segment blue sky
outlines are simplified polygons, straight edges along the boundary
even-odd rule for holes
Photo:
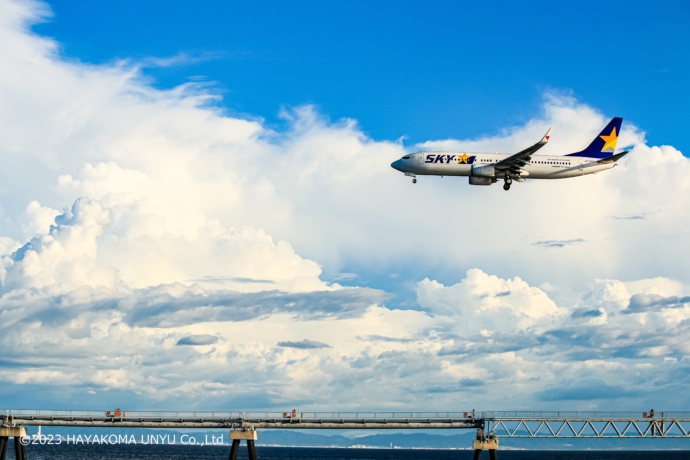
[[[275,125],[281,107],[315,103],[322,113],[335,119],[346,117],[358,120],[364,132],[376,139],[395,139],[405,135],[412,144],[430,139],[475,137],[522,124],[540,111],[542,95],[547,89],[566,92],[612,116],[620,116],[645,128],[650,143],[674,145],[684,152],[690,151],[690,138],[686,121],[690,116],[690,29],[690,7],[686,1],[630,2],[505,2],[402,1],[398,2],[229,2],[123,1],[81,2],[56,0],[50,3],[54,18],[33,28],[37,33],[57,38],[65,55],[87,62],[102,63],[114,60],[187,55],[190,61],[167,67],[145,69],[158,87],[169,88],[187,81],[207,81],[223,95],[222,103],[231,112],[260,117]]]
[[[293,409],[647,409],[668,407],[667,394],[675,394],[674,408],[690,406],[690,247],[688,111],[688,3],[599,3],[459,6],[453,3],[282,3],[54,2],[0,0],[0,199],[0,395],[20,407],[104,408]],[[410,150],[435,149],[459,152],[516,152],[540,139],[550,126],[555,131],[543,154],[578,151],[588,144],[613,115],[625,117],[618,147],[632,150],[613,170],[570,180],[518,182],[507,194],[501,187],[472,187],[463,178],[420,177],[416,185],[389,165]]]

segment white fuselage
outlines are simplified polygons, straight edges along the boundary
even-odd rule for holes
[[[510,156],[506,154],[434,152],[422,152],[406,155],[392,164],[394,168],[400,171],[416,175],[465,176],[472,176],[472,168],[494,164]],[[595,159],[586,157],[568,156],[551,156],[533,155],[530,161],[522,168],[521,177],[532,179],[559,179],[585,175],[595,173],[612,168],[616,163],[600,163]],[[505,174],[496,170],[496,178],[503,178]]]

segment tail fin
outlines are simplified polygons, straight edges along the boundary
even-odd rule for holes
[[[613,156],[623,119],[619,117],[614,117],[602,131],[585,150],[567,155],[568,156],[575,156],[595,158],[601,159]]]

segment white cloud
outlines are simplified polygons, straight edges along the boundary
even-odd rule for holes
[[[27,239],[38,233],[43,234],[47,234],[51,226],[55,222],[55,218],[60,215],[59,211],[51,208],[42,206],[36,201],[31,201],[27,206],[25,211],[24,234]]]
[[[503,130],[499,135],[479,139],[430,141],[418,145],[423,150],[435,150],[478,152],[513,152],[517,146],[526,147],[533,144],[543,136],[549,128],[554,128],[548,145],[538,154],[567,154],[583,150],[609,121],[610,117],[605,116],[594,108],[583,105],[570,95],[552,92],[545,94],[544,111],[541,117],[531,120],[527,124]],[[644,133],[629,123],[624,123],[619,138],[617,148],[639,145],[645,142]]]
[[[84,285],[98,287],[116,288],[118,283],[117,272],[96,264],[97,239],[103,232],[104,227],[110,223],[107,213],[98,202],[87,199],[78,199],[70,209],[66,209],[64,213],[56,217],[54,223],[47,234],[34,236],[29,242],[10,255],[2,256],[3,275],[0,281],[3,293],[18,289],[54,287],[61,291],[74,289]]]
[[[193,335],[186,336],[182,338],[177,341],[177,345],[190,345],[195,346],[212,345],[218,342],[218,337],[208,334],[199,334]]]
[[[437,282],[426,279],[418,283],[417,290],[418,301],[421,306],[444,316],[457,316],[454,330],[464,333],[476,333],[481,330],[498,331],[524,330],[535,325],[542,319],[552,320],[564,314],[548,296],[545,292],[536,287],[532,287],[518,277],[506,280],[489,275],[478,269],[471,269],[460,283],[447,287]]]

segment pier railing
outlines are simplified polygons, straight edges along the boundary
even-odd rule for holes
[[[323,418],[336,419],[340,418],[355,419],[365,418],[374,419],[451,418],[468,418],[473,416],[473,411],[459,412],[448,412],[426,411],[422,412],[386,411],[372,411],[320,412],[288,411],[282,412],[274,411],[268,412],[254,411],[133,411],[120,410],[119,417],[123,417],[125,413],[132,418],[256,418],[264,419],[271,418]],[[97,418],[106,416],[113,417],[117,410],[106,411],[102,410],[54,410],[12,409],[10,410],[0,410],[0,415],[48,417],[92,417]]]
[[[97,410],[13,410],[0,410],[0,421],[6,425],[84,426],[182,428],[250,428],[254,429],[281,428],[345,428],[349,429],[382,428],[480,428],[482,423],[472,411],[462,412],[441,412],[431,411],[413,412],[370,411],[346,412],[306,412],[293,410],[282,412],[267,412],[253,411],[249,412],[191,411],[130,411],[118,409],[109,411]]]

